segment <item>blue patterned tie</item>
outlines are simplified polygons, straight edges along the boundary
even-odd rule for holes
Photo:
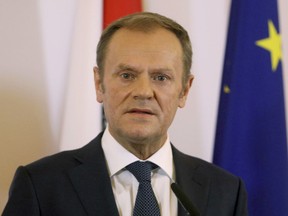
[[[133,213],[133,216],[160,216],[160,210],[154,193],[151,184],[151,171],[156,168],[158,166],[150,162],[142,162],[138,161],[131,164],[126,167],[135,177],[138,180],[139,184],[136,200]]]

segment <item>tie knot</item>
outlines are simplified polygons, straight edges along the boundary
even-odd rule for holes
[[[131,165],[126,166],[127,170],[131,172],[135,177],[138,181],[140,184],[140,182],[151,181],[151,171],[156,168],[157,168],[157,165],[156,165],[151,162],[146,161],[146,162],[137,161],[130,164]]]

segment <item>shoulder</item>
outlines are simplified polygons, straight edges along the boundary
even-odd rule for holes
[[[202,159],[187,155],[179,151],[174,147],[172,147],[176,174],[176,181],[187,193],[189,197],[203,212],[207,209],[207,215],[231,215],[237,212],[237,215],[247,215],[247,194],[244,183],[238,176],[234,175],[223,169],[213,164],[203,160]],[[209,206],[209,208],[205,207]]]
[[[189,172],[189,173],[193,172],[197,173],[198,176],[203,176],[201,177],[206,178],[213,179],[213,182],[220,182],[221,184],[229,182],[235,183],[239,184],[240,178],[237,176],[227,171],[222,168],[215,165],[202,159],[185,154],[181,152],[174,147],[172,147],[173,151],[174,161],[176,170],[184,170],[184,172]],[[179,172],[183,173],[182,171]],[[175,171],[178,172],[180,171]]]
[[[41,173],[42,171],[46,173],[53,172],[57,172],[71,168],[72,168],[80,164],[88,158],[94,157],[95,155],[93,154],[98,154],[102,149],[101,145],[101,141],[102,133],[99,134],[99,135],[87,144],[82,147],[78,149],[64,151],[51,155],[44,157],[29,164],[25,166],[24,166],[27,170],[28,172]]]

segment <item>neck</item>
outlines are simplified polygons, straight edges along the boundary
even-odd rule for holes
[[[152,156],[155,153],[163,146],[165,141],[160,145],[146,144],[142,144],[136,143],[138,144],[121,145],[138,158],[142,160],[145,160]]]
[[[142,160],[145,160],[152,156],[155,153],[163,146],[167,139],[167,135],[158,137],[152,137],[141,139],[128,139],[127,137],[123,138],[124,137],[115,136],[111,134],[117,141],[119,144],[123,146],[126,150],[130,152],[138,158]]]

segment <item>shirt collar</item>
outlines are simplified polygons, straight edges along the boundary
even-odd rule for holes
[[[115,140],[107,128],[105,129],[102,139],[102,146],[108,166],[109,173],[111,177],[128,165],[136,161],[139,161],[139,158],[138,158],[127,150]],[[170,179],[174,179],[173,176],[173,163],[172,148],[171,148],[169,136],[167,136],[167,139],[164,144],[159,150],[146,160],[152,162],[157,165],[168,175]]]

